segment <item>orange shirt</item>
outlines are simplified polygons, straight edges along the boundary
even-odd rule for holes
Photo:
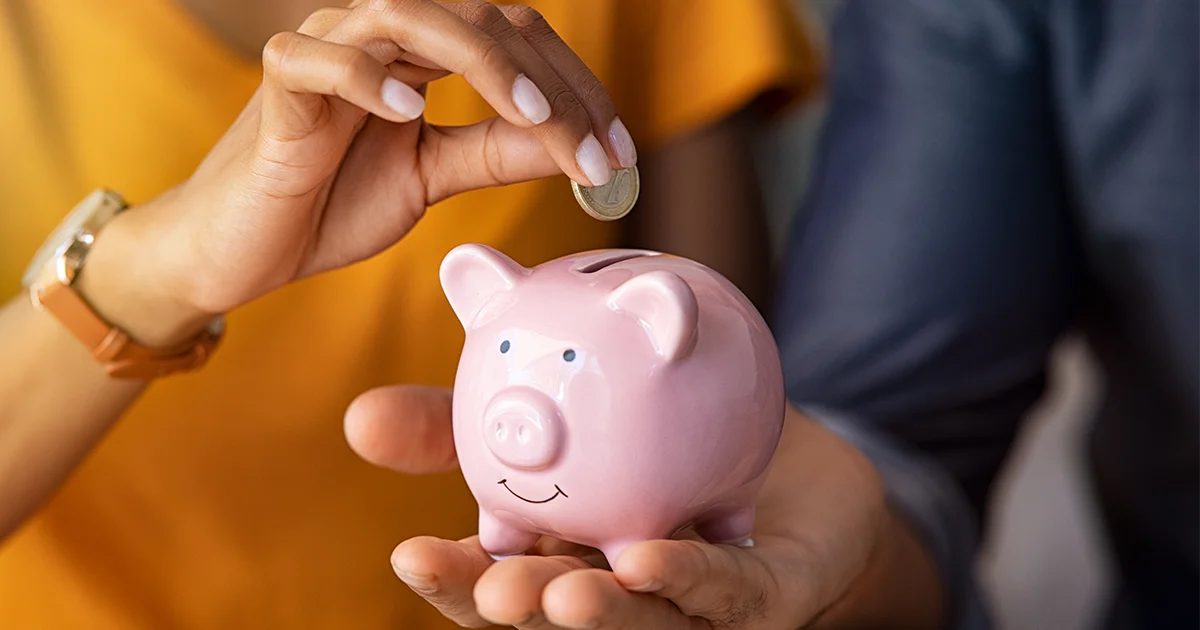
[[[157,382],[117,425],[54,498],[0,549],[0,628],[219,628],[242,627],[453,628],[393,576],[387,560],[393,546],[412,535],[468,536],[476,529],[476,508],[459,474],[411,478],[369,466],[347,449],[340,424],[349,401],[370,387],[399,382],[451,385],[463,334],[438,287],[438,267],[445,252],[461,242],[487,242],[528,265],[584,249],[614,245],[613,225],[592,221],[575,205],[566,178],[561,177],[463,195],[436,206],[404,242],[368,262],[289,286],[229,315],[226,343],[204,372]],[[67,209],[97,185],[115,188],[137,203],[186,178],[235,117],[261,78],[259,65],[236,57],[169,0],[11,0],[0,7],[0,216],[0,298],[17,295],[21,270]],[[643,155],[674,137],[720,119],[769,87],[811,84],[815,59],[785,27],[788,0],[549,0],[532,2],[609,87]],[[451,77],[430,88],[428,118],[437,123],[470,122],[491,114],[488,106],[461,80]]]

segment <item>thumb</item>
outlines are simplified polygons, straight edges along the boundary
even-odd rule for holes
[[[410,474],[425,474],[445,472],[457,467],[451,423],[452,394],[450,389],[422,386],[403,385],[376,388],[361,395],[351,403],[345,415],[344,430],[348,445],[363,459],[375,465]]]
[[[422,145],[419,163],[422,179],[427,184],[426,205],[433,205],[451,196],[481,188],[519,183],[562,174],[561,170],[532,130],[520,128],[499,117],[494,117],[480,122],[464,126],[448,126],[426,125],[421,138]]]

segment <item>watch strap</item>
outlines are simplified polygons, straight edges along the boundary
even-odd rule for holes
[[[39,306],[53,313],[61,322],[90,352],[93,358],[102,365],[108,375],[120,378],[155,378],[178,372],[190,371],[203,366],[220,342],[222,320],[218,319],[195,338],[172,348],[152,349],[133,343],[123,331],[106,324],[71,286],[59,283],[48,283],[37,287],[34,299]]]
[[[177,372],[194,370],[205,364],[220,342],[224,329],[224,317],[215,318],[207,328],[194,338],[173,348],[148,348],[129,338],[128,334],[103,320],[73,286],[86,261],[91,245],[108,223],[129,207],[123,198],[113,190],[99,189],[90,194],[74,208],[31,263],[23,279],[35,307],[52,314],[86,347],[92,356],[111,377],[153,379]]]

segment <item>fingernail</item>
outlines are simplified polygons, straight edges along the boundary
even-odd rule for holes
[[[523,116],[535,124],[540,124],[549,118],[551,114],[551,106],[541,91],[526,75],[520,74],[513,85],[513,99],[516,106]]]
[[[611,177],[612,173],[607,156],[602,146],[593,134],[589,134],[580,145],[576,155],[577,163],[588,179],[593,187],[601,186],[607,183]]]
[[[396,574],[405,584],[418,593],[427,594],[434,593],[437,589],[437,583],[435,579],[431,577],[414,575],[403,571],[393,565]]]
[[[619,118],[615,118],[610,126],[609,133],[609,138],[622,168],[629,168],[635,165],[637,160],[637,155],[635,146],[632,138],[627,129]]]
[[[652,579],[635,587],[629,587],[628,590],[636,592],[645,593],[655,592],[663,588],[663,584],[657,580]]]
[[[427,595],[431,593],[437,592],[438,587],[438,583],[429,577],[422,577],[406,574],[397,574],[408,586],[408,588],[412,589],[419,593]]]
[[[404,83],[392,77],[386,77],[383,82],[381,90],[381,98],[389,108],[408,119],[416,119],[424,112],[425,102],[421,95]]]
[[[545,621],[544,617],[540,612],[536,611],[531,613],[527,616],[516,623],[516,626],[534,625],[535,622],[540,623]]]

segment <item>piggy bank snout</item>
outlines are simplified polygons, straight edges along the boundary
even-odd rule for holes
[[[564,427],[560,411],[554,401],[540,391],[524,387],[514,387],[502,391],[494,397],[485,410],[483,421],[483,437],[486,445],[493,455],[507,466],[524,470],[535,470],[544,469],[554,463],[562,447]]]

